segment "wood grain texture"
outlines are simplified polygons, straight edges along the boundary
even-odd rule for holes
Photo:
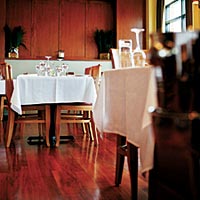
[[[109,3],[101,2],[89,2],[91,3],[87,4],[86,11],[87,12],[86,19],[86,26],[85,31],[86,29],[86,41],[85,45],[86,51],[86,57],[91,57],[98,58],[98,53],[96,45],[94,41],[94,33],[96,30],[97,29],[102,30],[100,29],[107,30],[115,30],[114,17],[114,9],[113,4]]]
[[[59,48],[65,51],[65,55],[71,57],[79,58],[81,57],[85,57],[85,14],[86,16],[85,9],[85,3],[81,2],[66,1],[62,1],[61,6],[61,10],[60,31],[60,44]]]
[[[137,47],[136,46],[136,41],[134,33],[130,32],[131,28],[145,28],[146,26],[146,5],[145,0],[124,0],[122,1],[118,0],[117,3],[116,11],[116,15],[117,37],[117,41],[120,39],[132,39],[133,43],[133,48]],[[140,35],[141,44],[141,48],[145,48],[145,33],[144,33]]]
[[[1,6],[0,19],[0,27],[4,27],[5,26],[6,12],[6,0],[2,0],[1,2]],[[4,46],[5,48],[4,36],[4,32],[2,31],[0,31],[0,62],[4,62],[5,53]]]
[[[73,133],[75,137],[75,142],[60,144],[59,148],[47,148],[42,145],[28,145],[26,142],[26,138],[31,135],[37,135],[37,126],[33,125],[25,125],[24,135],[20,135],[20,133],[16,131],[16,137],[12,147],[7,149],[4,147],[3,132],[2,126],[1,125],[0,155],[0,181],[1,185],[0,190],[0,199],[5,199],[10,200],[14,199],[19,200],[25,199],[32,200],[53,200],[57,199],[66,200],[96,199],[107,200],[127,200],[131,199],[130,181],[127,162],[125,159],[125,163],[121,185],[118,187],[115,186],[115,173],[116,151],[116,136],[112,134],[104,134],[100,142],[99,146],[94,146],[94,143],[89,140],[86,135],[83,135],[80,126],[78,128],[71,126],[67,129],[66,125],[61,126],[61,130],[62,134],[66,134]],[[147,200],[147,182],[145,181],[139,176],[138,180],[139,182],[139,200]]]
[[[32,18],[33,26],[33,35],[31,44],[32,52],[32,56],[35,57],[39,55],[44,55],[42,56],[48,55],[55,56],[57,55],[58,47],[58,25],[59,7],[58,2],[57,0],[45,1],[47,0],[39,1],[33,0],[33,7],[32,5],[33,11],[33,20]]]
[[[5,20],[4,24],[6,24],[6,22],[11,29],[12,29],[16,26],[22,26],[24,29],[26,33],[24,37],[24,42],[27,48],[27,50],[20,46],[19,50],[20,52],[20,56],[25,57],[30,57],[31,55],[31,40],[32,34],[31,36],[32,22],[32,3],[31,1],[19,0],[18,1],[12,0],[6,0]],[[1,18],[0,21],[2,20]]]
[[[129,38],[135,40],[134,33],[129,32],[132,27],[146,27],[146,0],[125,0],[109,1],[101,0],[97,1],[79,0],[74,1],[70,0],[29,0],[31,1],[23,0],[6,0],[8,1],[3,0],[1,14],[0,23],[2,27],[7,23],[12,28],[19,25],[23,26],[26,32],[24,41],[28,49],[27,51],[20,46],[20,58],[32,58],[43,57],[46,55],[50,55],[56,58],[58,49],[61,49],[65,51],[65,58],[81,59],[86,58],[93,59],[98,57],[96,46],[93,35],[96,28],[105,30],[112,29],[117,32],[117,40],[124,38]],[[4,32],[0,38],[1,49],[0,52],[0,58],[4,56]],[[143,45],[145,42],[145,32],[141,38]]]
[[[24,50],[21,46],[19,52],[21,58],[33,58],[44,57],[46,55],[50,55],[57,59],[57,51],[60,49],[65,51],[65,58],[81,59],[88,58],[93,59],[98,57],[96,49],[96,45],[93,38],[93,32],[98,28],[106,29],[113,28],[113,7],[109,6],[113,3],[109,1],[98,1],[78,0],[74,1],[70,0],[29,0],[31,1],[23,0],[16,1],[14,0],[3,1],[2,8],[3,12],[1,12],[2,18],[0,18],[0,26],[2,23],[2,28],[7,23],[12,28],[20,25],[24,28],[26,32],[24,40],[28,50]],[[4,33],[1,33],[0,42],[2,49],[0,52],[0,57],[4,57]]]

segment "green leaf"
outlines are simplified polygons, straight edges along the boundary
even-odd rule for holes
[[[18,48],[20,46],[22,46],[27,49],[25,44],[24,43],[23,39],[25,34],[25,32],[23,28],[21,27],[23,26],[17,26],[13,28],[13,30],[11,30],[11,29],[7,24],[4,26],[5,38],[5,48],[6,56],[11,49]]]
[[[102,30],[96,29],[96,31],[94,33],[94,39],[97,46],[98,51],[99,55],[101,53],[108,53],[110,48],[112,48],[114,45],[114,32],[111,30],[105,31],[107,30]]]

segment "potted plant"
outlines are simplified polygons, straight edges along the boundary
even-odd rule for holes
[[[102,30],[97,29],[94,33],[94,39],[97,46],[98,51],[98,55],[100,59],[110,59],[110,56],[109,51],[111,47],[112,49],[114,42],[114,32],[111,30],[104,30],[100,29]]]
[[[5,38],[5,56],[8,56],[10,58],[19,58],[19,47],[22,46],[25,48],[26,48],[26,44],[25,46],[23,39],[24,39],[25,32],[22,26],[17,26],[13,28],[13,31],[7,24],[4,26]]]

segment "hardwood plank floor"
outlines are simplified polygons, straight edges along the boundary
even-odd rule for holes
[[[116,147],[116,136],[112,134],[104,134],[98,146],[94,146],[94,143],[89,141],[88,137],[83,135],[80,128],[76,129],[70,128],[69,132],[74,134],[75,138],[75,142],[69,142],[64,144],[60,144],[59,148],[48,148],[43,145],[31,145],[27,144],[26,139],[31,135],[37,135],[37,129],[36,125],[26,125],[22,136],[20,132],[16,132],[14,143],[11,148],[4,148],[3,132],[2,123],[1,125],[0,150],[0,200],[83,200],[126,200],[131,199],[129,175],[127,161],[125,160],[122,182],[119,187],[115,187],[114,181],[115,177]],[[139,191],[138,200],[148,200],[148,189],[147,182],[139,175],[138,179],[139,183]],[[61,130],[63,134],[67,132],[66,124],[65,126],[64,124]]]

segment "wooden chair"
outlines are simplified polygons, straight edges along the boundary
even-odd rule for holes
[[[58,147],[60,143],[60,125],[61,123],[65,123],[82,124],[83,128],[83,132],[85,133],[88,131],[90,138],[93,142],[95,140],[97,145],[98,144],[98,140],[96,128],[93,121],[92,112],[92,104],[82,103],[71,103],[66,104],[61,104],[57,105],[56,112],[56,147]],[[85,70],[85,74],[91,75],[94,79],[95,85],[97,90],[97,92],[100,84],[101,70],[101,66],[99,63],[98,65],[86,68]],[[95,133],[95,138],[93,133],[93,132]],[[68,111],[66,112],[62,113],[64,112],[62,111]]]
[[[120,67],[119,52],[119,50],[114,48],[111,48],[110,51],[112,66],[113,69],[119,69]]]
[[[6,96],[5,95],[1,95],[0,98],[1,107],[0,108],[0,114],[1,122],[3,120],[4,110],[6,107],[7,109],[7,104],[5,103],[6,101]],[[5,71],[4,66],[3,68],[4,63],[1,63],[0,66],[0,75],[1,75],[3,80],[5,80]]]
[[[118,135],[117,138],[116,158],[116,162],[115,179],[115,185],[118,186],[121,184],[123,171],[125,156],[126,158],[128,154],[127,151],[127,146],[126,137]],[[112,65],[113,69],[119,69],[120,67],[119,50],[120,49],[111,48],[110,50]]]
[[[126,137],[118,135],[117,138],[117,142],[116,159],[116,163],[115,180],[115,185],[118,186],[121,184],[122,177],[124,164],[125,157],[128,155],[127,152],[127,148]],[[111,58],[113,69],[119,69],[120,67],[119,50],[114,48],[111,48],[110,50]]]
[[[116,162],[115,181],[115,185],[118,186],[120,185],[122,180],[123,170],[124,165],[125,157],[128,157],[128,162],[130,175],[131,183],[131,191],[133,199],[137,199],[137,188],[138,186],[137,179],[134,178],[137,177],[138,170],[136,166],[137,166],[138,162],[137,157],[137,149],[136,147],[132,145],[131,151],[130,148],[130,144],[128,147],[127,144],[126,137],[118,135],[117,138],[116,158]],[[111,48],[110,50],[111,58],[113,69],[119,69],[120,67],[119,50],[117,49]],[[147,50],[145,50],[146,55],[147,54]],[[132,153],[132,155],[130,155],[130,150]],[[132,164],[131,163],[131,162],[135,164],[134,165]]]
[[[85,69],[85,75],[89,75],[93,77],[95,84],[95,85],[97,92],[98,92],[101,80],[101,66],[99,63],[98,65],[86,68]]]
[[[5,70],[6,90],[6,96],[8,104],[8,118],[6,130],[6,136],[5,145],[6,147],[10,147],[11,140],[13,136],[14,124],[16,123],[23,124],[27,123],[40,124],[45,124],[45,133],[46,145],[50,147],[49,139],[50,119],[50,105],[24,105],[22,106],[22,110],[24,114],[20,115],[15,112],[11,109],[11,98],[14,87],[12,76],[11,66],[5,63],[3,66]]]

